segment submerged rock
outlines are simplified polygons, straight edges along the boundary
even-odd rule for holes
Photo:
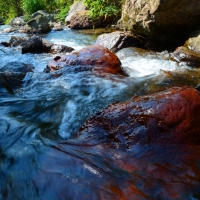
[[[2,85],[9,93],[13,94],[15,90],[21,87],[22,87],[24,77],[25,77],[28,72],[32,72],[34,71],[34,67],[32,65],[21,62],[9,62],[1,68],[0,69],[0,85]]]
[[[98,44],[103,46],[109,49],[110,51],[115,52],[116,52],[123,48],[132,47],[140,47],[140,48],[144,47],[144,46],[141,41],[140,41],[135,37],[128,33],[119,31],[115,31],[115,32],[104,34],[103,34],[99,36],[98,37],[95,44]]]
[[[160,143],[171,144],[200,144],[200,126],[199,122],[200,118],[200,94],[196,89],[187,86],[183,87],[175,87],[161,92],[146,96],[133,97],[132,99],[123,103],[115,103],[110,105],[106,108],[89,119],[79,131],[78,134],[87,137],[93,137],[112,145],[119,147],[125,147],[129,148],[131,145],[138,144],[151,144],[155,143],[160,144]]]
[[[25,74],[29,72],[33,72],[34,71],[34,67],[32,65],[28,64],[18,61],[19,62],[10,62],[6,63],[3,67],[0,68],[0,72],[4,72],[13,73]]]
[[[55,57],[54,60],[50,61],[47,66],[45,70],[45,72],[52,72],[56,70],[59,70],[63,68],[72,68],[77,69],[77,66],[80,70],[79,71],[91,70],[92,71],[100,73],[105,73],[118,74],[125,75],[121,68],[121,63],[117,56],[106,48],[100,45],[92,45],[84,48],[77,52],[73,52],[67,55],[61,57],[59,56]]]
[[[122,17],[118,23],[119,27],[132,31],[136,36],[144,36],[144,37],[160,43],[163,45],[163,49],[168,48],[174,48],[183,44],[193,30],[197,30],[199,26],[200,8],[200,1],[192,0],[188,1],[188,0],[179,1],[173,0],[167,0],[163,1],[157,0],[125,0],[122,11]]]
[[[173,59],[181,64],[185,64],[189,66],[196,67],[200,67],[200,53],[195,52],[184,47],[178,47],[171,55],[172,59]]]

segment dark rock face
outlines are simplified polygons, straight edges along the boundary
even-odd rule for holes
[[[181,64],[185,64],[189,66],[196,67],[200,67],[200,54],[196,52],[190,50],[184,47],[178,47],[171,55],[172,59],[173,59]]]
[[[157,0],[136,0],[134,1],[130,0],[126,0],[123,7],[122,16],[118,24],[122,28],[124,28],[133,31],[134,35],[141,35],[149,39],[160,42],[166,47],[176,47],[182,45],[192,31],[197,30],[199,26],[200,8],[200,2],[195,0],[184,0],[180,1],[174,0],[167,0],[163,1]]]
[[[34,67],[32,65],[23,63],[24,62],[8,62],[6,65],[1,68],[0,69],[0,85],[2,85],[9,93],[14,94],[14,90],[19,88],[22,86],[24,77],[25,77],[28,72],[32,72],[34,71]]]
[[[91,137],[99,138],[98,139],[118,147],[129,147],[134,144],[151,144],[155,143],[176,144],[200,144],[200,122],[199,124],[200,116],[200,94],[196,89],[188,87],[175,87],[165,91],[147,96],[138,97],[134,97],[129,101],[122,103],[116,103],[109,106],[89,119],[79,131],[78,134],[82,134]]]
[[[25,43],[27,39],[22,37],[15,36],[11,36],[9,43],[11,47],[15,47],[20,46],[24,44],[24,41]]]
[[[59,53],[65,53],[73,51],[74,49],[70,47],[63,45],[59,45],[50,43],[46,40],[38,36],[33,36],[25,42],[23,44],[22,50],[22,54],[29,53],[50,53],[54,54]]]
[[[70,47],[63,45],[61,45],[50,43],[46,40],[38,36],[32,36],[32,37],[28,39],[21,37],[16,36],[12,36],[9,42],[10,43],[5,42],[1,42],[0,44],[6,47],[16,47],[21,46],[22,48],[22,54],[29,53],[47,53],[58,54],[56,53],[62,54],[72,52],[74,49]]]
[[[114,21],[115,17],[109,17],[109,16],[105,18],[104,16],[101,16],[96,19],[92,19],[90,16],[90,12],[89,10],[85,10],[85,11],[78,12],[73,15],[70,20],[70,28],[75,29],[85,29],[103,27],[110,24],[114,23]]]
[[[49,43],[45,40],[38,36],[34,36],[32,37],[26,41],[22,48],[22,54],[29,53],[38,53],[49,52],[51,48],[51,46],[54,44]]]
[[[73,52],[70,54],[61,57],[59,56],[55,57],[54,60],[50,61],[47,66],[47,67],[44,72],[53,72],[53,71],[68,67],[69,68],[82,68],[83,71],[87,70],[91,70],[95,72],[101,73],[105,73],[118,74],[125,75],[121,68],[121,63],[117,56],[106,48],[100,45],[92,45],[84,48],[77,52]]]
[[[70,47],[63,45],[61,45],[55,44],[51,46],[50,53],[54,54],[59,53],[68,53],[73,51],[74,49]]]
[[[34,71],[34,67],[32,65],[23,63],[24,62],[8,62],[6,65],[1,68],[0,67],[0,72],[16,73],[25,74],[29,72],[33,72]]]
[[[9,47],[10,45],[10,43],[6,42],[1,42],[0,44],[4,46],[5,47]]]
[[[50,31],[51,29],[51,23],[56,21],[55,16],[51,14],[46,13],[45,11],[40,10],[33,14],[32,14],[31,18],[26,24],[24,27],[25,32],[30,33],[46,33]]]
[[[105,34],[103,34],[99,36],[98,37],[95,44],[98,44],[103,46],[109,49],[110,51],[115,52],[116,52],[123,48],[132,47],[137,47],[144,48],[144,46],[141,41],[140,41],[135,37],[125,32],[115,31],[116,32]]]

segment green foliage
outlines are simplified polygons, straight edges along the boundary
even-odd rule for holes
[[[24,18],[25,23],[26,22],[30,20],[31,19],[31,15],[26,15]]]
[[[35,12],[39,10],[43,10],[45,9],[45,5],[43,0],[23,0],[22,6],[25,13],[29,15],[30,15]]]
[[[39,10],[45,10],[48,12],[53,12],[58,9],[60,9],[61,10],[58,18],[60,19],[64,19],[64,15],[66,15],[68,11],[70,6],[73,2],[73,0],[0,0],[0,19],[2,19],[8,23],[15,17],[20,16],[25,14],[27,16],[26,19],[27,20],[28,20],[30,15]]]
[[[8,15],[5,21],[5,24],[9,24],[12,19],[16,17],[16,13],[11,9],[8,13]]]
[[[19,16],[21,16],[23,12],[22,11],[21,4],[21,0],[4,0],[2,1],[0,0],[0,18],[1,18],[5,21],[3,22],[9,23],[12,18]]]
[[[59,21],[64,21],[66,17],[69,10],[70,6],[65,6],[67,7],[63,7],[59,10],[61,11],[57,14],[56,18],[57,16],[57,19],[61,20]]]
[[[69,1],[64,1],[60,2],[60,11],[57,15],[57,19],[61,20],[59,21],[64,21],[66,17],[71,5],[73,4],[74,0],[67,0]]]
[[[116,15],[116,16],[120,15],[121,11],[122,0],[84,0],[85,4],[89,7],[91,15],[91,17],[95,18],[101,16],[109,16]]]

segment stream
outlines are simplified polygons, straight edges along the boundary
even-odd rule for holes
[[[194,87],[200,82],[200,70],[185,66],[181,66],[169,59],[169,55],[167,51],[159,53],[152,52],[136,48],[121,49],[117,54],[122,63],[123,68],[129,76],[125,77],[108,74],[103,77],[99,77],[89,72],[68,73],[56,78],[49,78],[49,74],[43,72],[46,65],[56,55],[44,54],[21,54],[20,48],[7,48],[0,45],[0,69],[6,66],[13,67],[18,63],[31,64],[34,68],[34,72],[29,72],[23,80],[23,86],[15,89],[13,95],[0,83],[0,107],[1,111],[0,120],[0,200],[99,200],[160,199],[164,200],[172,199],[191,200],[200,199],[200,147],[196,145],[169,145],[163,144],[135,145],[129,149],[111,148],[99,140],[91,143],[81,136],[75,136],[77,132],[87,119],[113,102],[122,102],[134,96],[150,94],[175,86],[188,85]],[[94,30],[76,31],[67,28],[58,32],[53,31],[43,37],[50,42],[67,45],[77,50],[94,43],[99,33],[104,33]],[[0,42],[9,40],[12,35],[27,37],[25,34],[0,32]],[[0,30],[6,27],[1,26]]]

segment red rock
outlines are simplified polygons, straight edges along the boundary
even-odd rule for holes
[[[146,96],[138,97],[134,97],[130,100],[126,102],[112,104],[88,120],[78,133],[79,134],[94,135],[94,137],[102,140],[117,146],[130,148],[130,145],[139,143],[140,144],[163,143],[168,144],[200,144],[200,94],[196,89],[185,86],[186,87],[174,87],[165,91]]]
[[[84,48],[77,52],[73,52],[67,55],[61,57],[59,56],[55,57],[54,60],[50,61],[47,66],[46,72],[50,72],[61,69],[61,68],[68,67],[74,68],[78,66],[81,68],[81,66],[86,66],[87,70],[91,70],[95,72],[117,74],[125,75],[121,68],[121,63],[117,56],[106,48],[100,45],[92,45]],[[83,71],[86,69],[82,67]]]

